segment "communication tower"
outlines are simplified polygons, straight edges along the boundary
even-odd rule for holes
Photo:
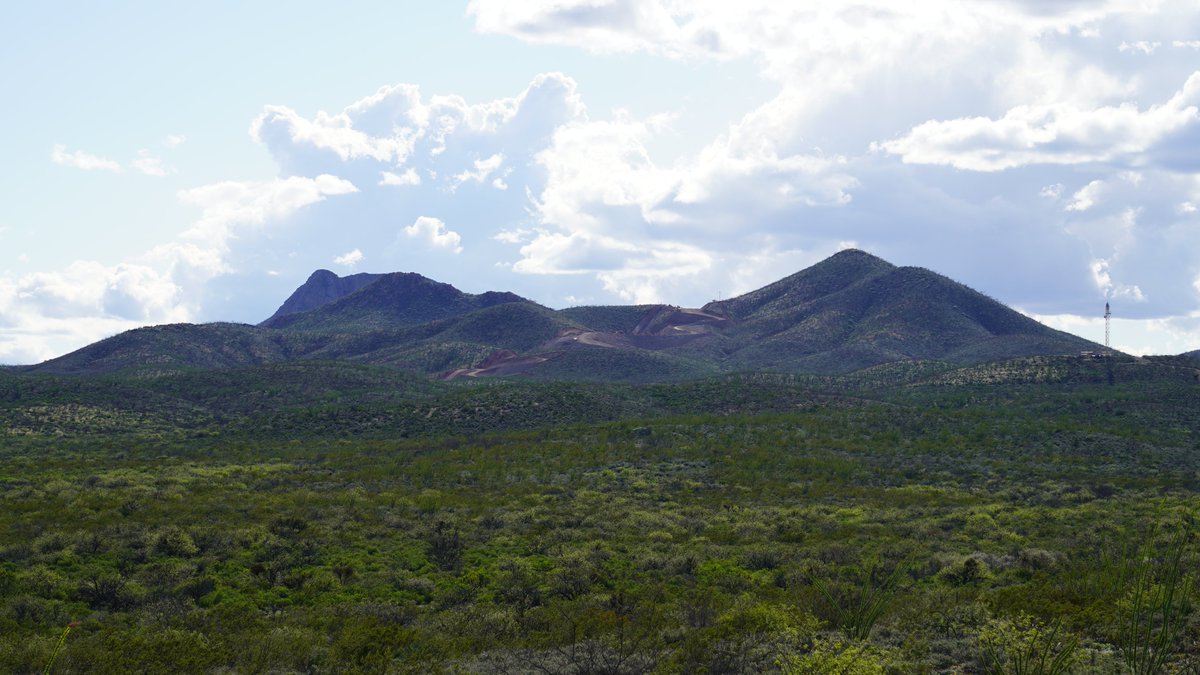
[[[1111,310],[1108,302],[1106,302],[1104,315],[1105,323],[1105,347],[1111,350],[1110,339],[1110,328]]]

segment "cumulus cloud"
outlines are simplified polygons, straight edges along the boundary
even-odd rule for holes
[[[1101,196],[1105,188],[1105,183],[1101,180],[1093,180],[1074,194],[1072,199],[1063,209],[1067,211],[1075,211],[1079,212],[1086,211],[1092,207]]]
[[[459,175],[474,176],[494,160],[495,152],[476,155],[470,162],[459,147],[464,139],[535,143],[540,139],[529,134],[549,135],[557,124],[575,117],[584,112],[573,80],[559,73],[541,74],[519,95],[471,105],[458,96],[435,96],[426,102],[415,85],[402,84],[385,87],[336,113],[319,112],[314,119],[307,119],[285,106],[271,105],[251,124],[251,135],[269,148],[286,171],[299,173],[320,165],[343,168],[360,164],[372,171],[388,171],[400,176],[409,157],[417,157],[443,177],[444,186],[453,186]],[[482,161],[485,166],[474,166],[475,161]]]
[[[407,237],[425,240],[431,247],[448,249],[455,254],[461,253],[463,249],[461,245],[462,239],[458,233],[447,229],[446,225],[440,219],[426,216],[421,216],[411,225],[405,227],[404,232]]]
[[[356,266],[364,257],[362,251],[356,248],[346,253],[336,257],[332,260],[335,264],[352,268]]]
[[[354,127],[355,113],[366,105],[360,103],[360,108],[353,107],[342,113],[333,115],[321,111],[314,120],[308,120],[286,106],[267,106],[263,114],[254,120],[250,129],[251,136],[260,141],[283,139],[280,135],[286,135],[286,141],[298,145],[307,145],[317,149],[331,151],[344,161],[362,158],[370,158],[377,161],[401,163],[411,150],[414,138],[402,136],[376,137]],[[414,92],[412,88],[405,87],[400,89],[381,91],[371,98],[376,101],[389,99],[394,97],[407,103]],[[412,111],[411,115],[420,116],[421,111]]]
[[[359,191],[350,181],[328,174],[322,174],[314,178],[292,177],[263,182],[226,181],[181,191],[177,195],[182,202],[199,207],[202,211],[200,218],[183,234],[183,238],[203,242],[214,248],[224,249],[237,226],[258,226],[270,220],[283,219],[302,207],[322,201],[329,196],[350,194]]]
[[[599,53],[646,54],[702,64],[752,58],[761,77],[778,85],[778,94],[746,112],[728,131],[681,159],[665,164],[648,151],[664,122],[626,117],[577,121],[555,133],[555,143],[538,157],[548,174],[545,190],[532,190],[540,230],[505,229],[522,248],[516,272],[563,273],[579,261],[609,260],[614,254],[606,235],[635,248],[687,243],[711,254],[713,267],[698,279],[727,273],[755,253],[729,234],[742,230],[779,237],[776,245],[792,250],[816,250],[849,231],[854,238],[959,259],[969,238],[982,236],[979,221],[1033,221],[1024,244],[1005,242],[1014,255],[1028,258],[1033,250],[1069,252],[1075,288],[1092,287],[1087,261],[1098,255],[1114,259],[1114,275],[1129,275],[1138,252],[1157,245],[1153,221],[1136,222],[1149,193],[1120,180],[1119,171],[1194,164],[1174,148],[1194,147],[1200,75],[1156,58],[1157,76],[1151,80],[1133,72],[1135,60],[1096,56],[1097,52],[1146,54],[1171,40],[1154,28],[1185,24],[1198,13],[1185,3],[1120,0],[1090,3],[1048,3],[1002,0],[981,3],[933,2],[899,6],[889,1],[827,2],[818,7],[753,1],[736,5],[707,1],[631,0],[597,3],[586,0],[472,1],[468,9],[479,31],[508,35],[527,42],[571,45]],[[1014,173],[1045,167],[1089,170],[1083,186],[1063,205],[1063,179],[1040,182],[1049,212],[1020,201],[1023,178],[984,183],[958,178],[958,188],[921,183],[933,174],[920,166]],[[932,225],[928,211],[935,203],[965,225]],[[896,156],[909,168],[895,173],[877,166]],[[838,151],[822,150],[808,138],[833,139]],[[1180,203],[1180,189],[1156,188],[1171,203]],[[914,242],[910,247],[891,235],[890,226]],[[911,205],[903,186],[927,201]],[[1116,247],[1131,252],[1117,264]],[[854,156],[868,146],[875,155]],[[889,115],[872,114],[884,104]],[[1145,35],[1129,34],[1135,24]]]
[[[162,141],[162,145],[169,149],[174,149],[185,143],[187,139],[185,135],[181,134],[170,134]]]
[[[60,271],[0,277],[0,362],[34,362],[43,360],[120,331],[151,323],[187,321],[193,317],[192,308],[184,301],[182,289],[170,278],[154,268],[145,265],[126,263],[110,266],[91,261],[77,261]]]
[[[121,168],[118,162],[97,156],[82,150],[68,152],[64,145],[57,144],[52,147],[51,160],[57,164],[90,171],[95,170],[118,172]]]
[[[998,171],[1036,164],[1078,164],[1104,162],[1145,163],[1148,150],[1172,134],[1200,123],[1200,71],[1191,75],[1180,90],[1166,102],[1141,110],[1129,103],[1088,110],[1068,104],[1017,106],[999,118],[976,117],[924,122],[900,138],[876,144],[873,148],[900,156],[906,163],[947,165],[962,169],[978,171]]]

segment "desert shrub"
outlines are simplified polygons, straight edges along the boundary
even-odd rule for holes
[[[778,659],[777,664],[784,675],[882,675],[895,665],[892,660],[883,650],[868,644],[856,644],[828,638],[813,641],[802,654],[789,654]]]
[[[1072,671],[1080,657],[1079,638],[1063,629],[1060,622],[1049,626],[1027,615],[1022,614],[1013,619],[998,619],[988,623],[980,633],[979,638],[983,653],[981,666],[984,671],[992,675],[1063,675]]]
[[[820,623],[815,617],[794,607],[760,603],[744,598],[725,612],[709,627],[698,630],[689,635],[679,657],[679,664],[684,672],[735,673],[758,673],[773,669],[778,660],[797,650],[813,638]]]
[[[155,553],[162,555],[183,557],[195,555],[199,549],[192,537],[188,532],[178,527],[170,526],[161,529],[154,534],[152,547]]]

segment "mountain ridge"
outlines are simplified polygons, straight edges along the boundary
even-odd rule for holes
[[[695,309],[670,305],[598,306],[551,309],[510,292],[468,293],[416,273],[360,274],[343,277],[318,269],[262,324],[186,324],[129,331],[28,369],[35,372],[88,374],[130,370],[150,376],[163,371],[241,367],[302,360],[329,359],[386,365],[439,377],[479,377],[520,374],[555,379],[659,381],[743,371],[841,374],[897,361],[937,361],[960,365],[1014,357],[1104,350],[1099,345],[1043,325],[962,284],[924,268],[894,265],[862,250],[848,249],[759,289]]]

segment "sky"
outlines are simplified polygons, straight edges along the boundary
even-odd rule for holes
[[[1112,303],[1112,346],[1135,354],[1172,354],[1200,348],[1200,6],[1192,0],[759,1],[684,0],[473,0],[469,2],[48,2],[10,6],[0,27],[0,185],[0,364],[36,363],[130,328],[160,323],[263,320],[313,272],[417,272],[472,293],[507,289],[552,307],[663,302],[691,307],[753,290],[850,247],[950,276],[1051,326],[1103,342],[1105,301]]]

